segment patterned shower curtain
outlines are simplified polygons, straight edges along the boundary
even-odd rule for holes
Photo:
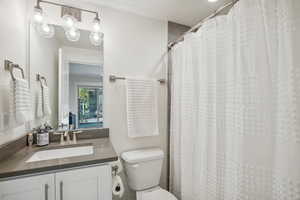
[[[226,16],[219,16],[205,23],[197,32],[186,36],[184,41],[176,45],[172,51],[172,98],[171,121],[171,190],[180,200],[300,200],[300,0],[240,0]]]

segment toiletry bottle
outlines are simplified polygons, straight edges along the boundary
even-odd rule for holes
[[[33,143],[33,134],[31,131],[29,134],[28,132],[27,139],[27,143],[29,147],[32,147]]]

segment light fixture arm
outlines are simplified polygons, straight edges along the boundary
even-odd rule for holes
[[[99,15],[98,11],[96,14],[96,18],[95,19],[99,21],[100,21]]]
[[[40,4],[41,0],[37,0],[37,4],[36,4],[35,8],[40,9],[41,9]]]
[[[91,13],[96,15],[96,18],[99,18],[99,15],[97,11],[87,10],[89,9],[84,9],[76,7],[71,6],[64,4],[53,2],[45,0],[37,0],[37,5],[39,8],[41,2],[42,3],[49,4],[61,7],[66,7],[68,8],[80,10],[80,11],[85,12]]]

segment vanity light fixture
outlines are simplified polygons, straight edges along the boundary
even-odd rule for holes
[[[92,30],[89,37],[90,41],[93,45],[98,46],[102,44],[103,38],[103,34],[99,31],[101,31],[100,20],[98,12],[74,7],[46,0],[37,0],[37,4],[34,9],[34,14],[33,19],[35,23],[36,28],[41,35],[47,38],[50,38],[54,36],[55,32],[54,26],[49,24],[45,21],[45,17],[42,9],[40,5],[42,3],[50,4],[56,6],[62,7],[62,19],[64,20],[64,24],[65,34],[68,40],[75,42],[80,39],[80,30],[76,26],[79,20],[81,22],[81,12],[86,12],[91,13],[96,15],[92,24]]]
[[[207,1],[213,3],[219,1],[217,0],[209,0]]]
[[[34,22],[36,23],[40,23],[42,22],[44,18],[43,15],[43,11],[39,5],[37,5],[36,7],[35,5],[34,12]]]

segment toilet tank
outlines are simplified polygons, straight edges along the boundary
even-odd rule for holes
[[[122,153],[121,157],[124,161],[125,168],[127,176],[127,181],[131,189],[136,191],[143,190],[153,187],[155,187],[159,185],[163,161],[164,154],[162,150],[158,148],[153,148],[151,149],[143,149],[126,152]]]

